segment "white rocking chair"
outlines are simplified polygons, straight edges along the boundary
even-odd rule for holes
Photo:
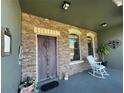
[[[106,76],[110,75],[106,72],[105,67],[106,66],[101,65],[101,62],[96,62],[93,56],[91,55],[87,57],[87,59],[91,67],[92,71],[93,72],[87,72],[97,78],[100,78],[105,79],[105,74]]]

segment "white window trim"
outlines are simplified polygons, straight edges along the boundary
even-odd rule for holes
[[[72,29],[74,30],[70,29],[69,32],[69,36],[71,34],[75,34],[79,36],[79,48],[80,56],[80,60],[70,61],[69,65],[72,65],[82,63],[85,61],[81,60],[82,59],[81,48],[81,38],[80,40],[81,32],[78,30],[76,30]]]
[[[96,55],[95,50],[96,52],[95,47],[95,37],[94,39],[95,35],[91,33],[87,33],[87,37],[88,36],[92,38],[93,50],[93,55],[95,59],[96,57]]]
[[[79,60],[75,61],[71,61],[69,64],[69,65],[73,65],[83,63],[85,61],[83,60]]]

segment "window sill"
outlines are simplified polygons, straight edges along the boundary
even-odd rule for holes
[[[81,63],[85,62],[83,61],[85,60],[80,60],[78,61],[72,61],[68,64],[71,65],[73,65]]]

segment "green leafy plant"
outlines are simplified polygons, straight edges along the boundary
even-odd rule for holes
[[[29,77],[28,77],[23,81],[21,82],[19,86],[18,91],[20,93],[21,89],[22,89],[31,85],[34,83],[34,80]]]
[[[108,45],[107,44],[103,44],[98,48],[97,52],[100,57],[101,57],[103,63],[104,61],[105,63],[105,56],[108,56],[110,53],[110,49]]]
[[[39,88],[37,83],[36,82],[36,81],[29,77],[27,77],[24,81],[20,83],[18,90],[18,93],[20,93],[21,89],[25,88],[31,85],[33,85],[33,91],[36,93],[40,92],[39,91]]]

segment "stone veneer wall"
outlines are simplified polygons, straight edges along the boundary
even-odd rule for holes
[[[80,72],[89,68],[89,66],[87,62],[85,61],[86,62],[70,65],[69,54],[70,53],[68,39],[69,31],[67,30],[71,29],[75,29],[80,31],[81,32],[80,41],[81,55],[83,56],[84,60],[85,58],[88,54],[87,37],[87,33],[91,33],[94,34],[95,38],[95,48],[97,48],[97,33],[86,29],[84,29],[69,25],[54,21],[50,20],[46,20],[45,18],[35,16],[30,14],[24,13],[22,13],[22,37],[23,55],[24,57],[22,61],[22,79],[26,78],[28,76],[33,77],[35,80],[36,76],[36,34],[34,32],[34,27],[37,27],[50,29],[60,31],[60,36],[57,37],[58,59],[58,65],[57,70],[60,80],[63,76],[63,73],[68,72],[70,76],[76,73]]]

